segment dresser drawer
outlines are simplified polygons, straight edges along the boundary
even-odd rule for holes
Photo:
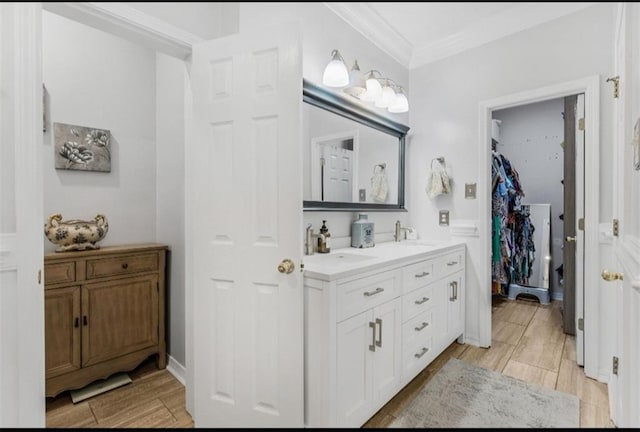
[[[433,333],[433,314],[431,310],[423,312],[402,325],[402,340],[403,348],[408,349],[413,349],[425,340],[431,337]]]
[[[87,260],[86,265],[86,278],[91,279],[103,277],[154,271],[158,271],[158,256],[155,252],[151,254],[145,254],[122,256],[112,258],[96,259]]]
[[[433,290],[433,285],[428,285],[413,291],[407,294],[403,295],[403,302],[402,321],[404,322],[416,316],[416,315],[429,309],[435,304],[435,300]]]
[[[339,322],[356,314],[376,306],[396,297],[400,294],[400,286],[401,272],[397,270],[381,273],[358,279],[347,282],[337,284],[337,321]]]
[[[76,264],[74,260],[70,262],[65,262],[46,264],[44,268],[45,275],[45,285],[72,282],[76,280]]]
[[[415,289],[425,285],[435,279],[435,267],[436,259],[429,259],[417,263],[406,266],[403,270],[403,293],[407,293]]]
[[[448,254],[440,258],[438,265],[438,269],[439,273],[438,277],[445,276],[453,273],[464,268],[465,253],[463,249],[458,251]]]

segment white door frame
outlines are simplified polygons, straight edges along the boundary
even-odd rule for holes
[[[204,39],[148,15],[123,3],[68,3],[38,3],[19,5],[16,9],[16,52],[21,53],[13,71],[20,81],[16,87],[15,120],[16,133],[21,132],[20,144],[15,147],[16,166],[40,166],[42,154],[42,119],[41,10],[49,11],[127,39],[144,46],[184,60],[190,56],[192,45]],[[16,170],[16,186],[19,190],[17,195],[26,199],[16,199],[16,219],[17,223],[15,236],[2,235],[2,247],[14,245],[11,251],[3,251],[3,255],[10,254],[4,262],[4,269],[14,268],[18,271],[17,282],[19,300],[16,327],[19,331],[18,340],[30,342],[18,347],[16,364],[3,364],[2,368],[14,369],[20,386],[13,392],[16,406],[2,406],[3,410],[15,409],[14,416],[19,423],[5,423],[8,417],[0,413],[0,427],[45,427],[44,326],[44,298],[41,285],[37,285],[37,274],[42,265],[44,254],[42,228],[42,199],[43,187],[41,171]],[[193,378],[187,369],[187,408],[193,405],[191,390]],[[187,313],[187,342],[193,325]],[[27,248],[34,241],[41,241],[42,248]],[[187,284],[186,296],[187,310],[189,310],[190,292]],[[187,346],[187,361],[191,357]],[[190,132],[186,127],[186,139]]]
[[[589,120],[585,132],[585,242],[584,249],[590,252],[585,254],[584,301],[584,315],[580,313],[580,305],[576,305],[576,317],[588,316],[584,321],[585,346],[584,369],[586,376],[599,378],[598,356],[599,344],[599,310],[598,305],[599,275],[599,242],[598,237],[599,213],[599,76],[593,76],[484,101],[479,104],[478,122],[479,126],[479,164],[478,171],[479,199],[480,203],[479,228],[481,253],[479,271],[480,288],[479,321],[480,346],[491,346],[491,250],[490,246],[491,230],[490,220],[491,208],[490,172],[491,162],[491,124],[493,111],[534,103],[581,93],[585,93],[585,118]]]

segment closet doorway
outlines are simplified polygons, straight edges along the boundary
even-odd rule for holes
[[[479,284],[479,313],[478,320],[479,346],[492,346],[492,318],[492,223],[491,219],[492,195],[491,172],[492,162],[491,135],[493,112],[584,93],[584,147],[576,148],[583,156],[584,164],[576,164],[577,176],[576,188],[583,187],[584,205],[584,214],[576,216],[576,226],[579,219],[584,218],[584,231],[577,230],[576,254],[583,258],[577,261],[577,265],[583,264],[583,270],[576,272],[575,287],[575,302],[576,350],[579,364],[583,365],[586,376],[593,378],[599,377],[600,323],[599,280],[600,276],[599,243],[598,233],[599,207],[599,76],[592,76],[479,102],[479,153],[485,157],[479,157],[478,178],[480,207],[479,222],[480,265],[478,269]],[[581,329],[577,323],[579,318],[584,318],[584,325]]]
[[[564,333],[576,336],[576,299],[582,300],[582,295],[576,296],[576,284],[583,279],[584,249],[576,246],[585,244],[579,236],[576,220],[583,220],[584,206],[584,93],[493,111],[492,116],[492,294],[514,300],[521,298],[548,304],[552,301],[560,301]]]

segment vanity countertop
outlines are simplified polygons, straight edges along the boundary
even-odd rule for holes
[[[330,281],[350,276],[384,266],[390,266],[396,264],[404,264],[412,260],[418,260],[444,253],[466,243],[461,241],[441,241],[407,240],[405,241],[380,243],[370,248],[348,248],[336,249],[326,254],[317,253],[303,257],[305,277]]]

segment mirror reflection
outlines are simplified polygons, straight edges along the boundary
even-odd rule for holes
[[[311,104],[303,102],[303,171],[304,175],[303,196],[306,201],[399,205],[400,143],[398,136],[391,135]]]

